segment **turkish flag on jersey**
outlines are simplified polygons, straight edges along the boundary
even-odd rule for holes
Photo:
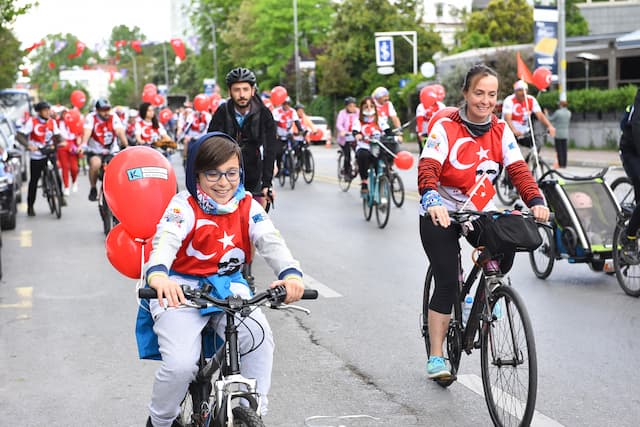
[[[467,194],[470,198],[470,200],[474,205],[478,211],[482,211],[496,193],[495,189],[490,181],[489,176],[485,173],[472,189]]]

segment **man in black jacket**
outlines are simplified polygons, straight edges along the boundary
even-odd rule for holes
[[[640,193],[640,89],[638,89],[633,106],[632,106],[625,124],[621,122],[622,132],[620,144],[620,153],[624,169],[634,186],[636,206],[628,224],[626,234],[623,240],[623,257],[630,263],[639,263],[640,259],[638,248],[637,232],[640,227],[640,205],[639,201]]]
[[[256,94],[256,78],[253,72],[245,68],[234,68],[225,77],[230,97],[227,102],[220,106],[212,117],[208,128],[208,132],[217,131],[223,132],[235,138],[241,148],[245,173],[244,182],[245,188],[265,207],[268,200],[273,202],[273,194],[271,190],[275,157],[278,150],[275,123],[271,112]]]

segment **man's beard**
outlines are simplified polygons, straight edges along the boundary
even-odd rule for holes
[[[250,103],[250,99],[241,98],[240,100],[235,100],[234,98],[233,102],[237,108],[244,108],[248,107]]]

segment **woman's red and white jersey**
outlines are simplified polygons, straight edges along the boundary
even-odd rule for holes
[[[416,108],[416,131],[419,135],[423,135],[427,133],[427,126],[430,120],[434,114],[444,108],[445,108],[445,104],[439,101],[438,101],[428,108],[425,108],[421,102]]]
[[[150,145],[160,140],[163,137],[168,135],[162,124],[158,124],[159,128],[154,128],[151,121],[144,120],[140,120],[136,122],[135,135],[140,137],[143,142],[142,146],[143,145]]]
[[[35,116],[28,119],[20,129],[19,132],[27,136],[29,140],[29,144],[35,145],[37,149],[53,143],[53,136],[60,134],[59,129],[55,120],[50,118],[45,120],[39,116]],[[32,160],[38,160],[46,157],[39,151],[34,151],[29,153]]]
[[[61,138],[68,142],[73,143],[77,142],[79,136],[82,136],[76,134],[72,131],[71,130],[64,121],[65,120],[60,120],[58,125],[59,127]]]
[[[385,130],[392,126],[389,123],[389,117],[397,116],[397,113],[391,101],[388,101],[381,105],[374,101],[376,107],[378,118],[378,122],[381,129]]]
[[[478,137],[473,137],[463,124],[446,117],[435,122],[426,142],[420,157],[434,159],[443,166],[439,178],[439,191],[445,201],[449,201],[447,207],[453,210],[460,207],[455,204],[466,201],[468,192],[473,188],[479,178],[486,173],[491,181],[495,180],[500,170],[500,165],[506,167],[515,162],[524,160],[513,133],[503,120],[495,119],[489,131]]]
[[[526,95],[526,100],[519,101],[514,93],[504,100],[502,108],[502,118],[504,118],[506,114],[511,114],[511,119],[515,129],[520,132],[525,133],[529,132],[529,116],[533,113],[541,112],[541,107],[535,98],[530,95]]]
[[[275,109],[274,109],[272,113],[277,125],[277,136],[283,139],[287,137],[292,131],[292,127],[295,121],[299,121],[299,117],[297,113],[294,109],[289,107],[286,110],[281,106]]]
[[[114,144],[117,138],[116,135],[116,130],[120,129],[124,130],[125,128],[119,117],[114,114],[110,114],[106,120],[101,118],[97,113],[93,112],[86,116],[84,124],[84,129],[91,129],[91,135],[88,142],[88,151],[96,153],[104,153],[105,151],[109,151],[113,152],[118,151],[118,143]]]
[[[363,138],[357,140],[356,149],[361,149],[359,148],[370,150],[370,140],[372,136],[382,134],[382,130],[379,124],[375,122],[369,123],[364,123],[357,119],[353,124],[353,131],[358,132],[362,134]]]

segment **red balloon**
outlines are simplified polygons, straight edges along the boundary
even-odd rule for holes
[[[209,108],[210,100],[208,96],[204,94],[199,94],[194,98],[193,102],[194,108],[198,111],[202,112],[207,110]]]
[[[427,109],[434,105],[437,101],[437,96],[433,86],[427,86],[422,88],[420,92],[420,101],[425,109]]]
[[[165,124],[169,122],[173,116],[173,112],[168,108],[163,108],[159,113],[159,119],[162,124]]]
[[[75,90],[71,93],[70,98],[71,104],[77,108],[82,108],[84,105],[86,101],[86,96],[83,91],[79,90]]]
[[[285,88],[281,86],[275,86],[271,91],[271,95],[270,99],[273,105],[276,106],[283,104],[286,99],[288,95],[286,88]]]
[[[152,104],[156,95],[158,95],[154,92],[150,91],[146,90],[148,91],[144,91],[142,95],[142,101],[145,102],[150,103]]]
[[[82,123],[82,118],[80,112],[76,109],[71,109],[66,112],[63,119],[66,125],[69,127],[78,122]]]
[[[147,262],[152,248],[151,239],[143,241],[142,239],[136,239],[127,232],[124,226],[120,223],[111,229],[105,240],[106,254],[109,261],[116,270],[127,277],[134,279],[140,278],[141,272],[142,253],[144,248],[144,262]]]
[[[219,106],[220,99],[219,98],[217,99],[212,96],[210,96],[209,99],[209,104],[208,109],[209,109],[211,113],[215,113]]]
[[[445,107],[434,114],[431,118],[427,126],[427,134],[430,133],[433,126],[438,120],[444,117],[450,116],[452,114],[458,111],[458,108],[454,107]]]
[[[209,96],[209,97],[212,101],[215,100],[220,101],[221,99],[221,98],[220,94],[216,93],[214,93]]]
[[[160,106],[164,104],[164,98],[162,95],[158,94],[154,95],[152,102],[151,103],[151,104],[157,107],[158,106]]]
[[[107,202],[114,214],[132,236],[146,240],[155,234],[156,226],[163,214],[166,207],[176,191],[176,175],[169,161],[159,152],[150,147],[142,146],[134,146],[119,153],[114,157],[107,167],[104,178],[104,191]]]
[[[143,92],[149,92],[153,93],[153,95],[157,94],[157,88],[155,84],[151,83],[147,83],[143,88]]]
[[[407,151],[401,151],[397,153],[396,152],[396,156],[394,160],[394,164],[400,169],[407,170],[411,168],[413,164],[414,159],[411,153]]]
[[[552,75],[551,70],[545,67],[539,67],[534,70],[533,75],[533,82],[536,87],[540,90],[544,90],[548,88],[551,83]]]
[[[446,95],[446,93],[445,89],[442,85],[438,84],[433,84],[435,85],[431,85],[438,101],[442,102],[444,99]]]

